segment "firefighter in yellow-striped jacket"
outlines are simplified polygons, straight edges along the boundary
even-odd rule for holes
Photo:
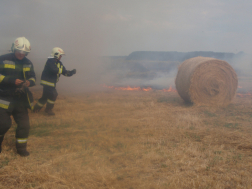
[[[51,53],[51,57],[48,57],[48,59],[43,70],[41,78],[41,83],[39,84],[43,85],[43,92],[42,96],[38,101],[34,107],[34,112],[36,112],[40,111],[42,107],[46,104],[45,113],[48,115],[55,115],[55,114],[52,110],[58,94],[56,90],[56,84],[58,81],[61,74],[65,76],[71,76],[76,73],[76,70],[74,69],[70,71],[66,70],[61,61],[60,62],[62,55],[64,55],[65,54],[63,50],[58,47],[54,47],[56,48],[53,48]]]
[[[33,109],[32,101],[33,102],[32,94],[28,88],[34,86],[36,78],[32,62],[28,59],[26,57],[31,50],[30,43],[25,37],[18,37],[12,45],[12,53],[7,54],[0,56],[0,154],[2,149],[1,146],[5,134],[11,126],[11,120],[10,116],[12,115],[14,119],[17,124],[16,135],[16,143],[17,153],[22,156],[27,156],[30,154],[27,150],[27,141],[30,127],[28,113],[28,108]]]

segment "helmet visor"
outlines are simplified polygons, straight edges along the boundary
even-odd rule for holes
[[[16,49],[20,51],[23,51],[27,53],[30,52],[29,46],[28,48],[26,45],[22,45],[24,46],[17,46]]]
[[[17,49],[18,53],[25,55],[27,55],[29,53],[22,50],[18,50]]]

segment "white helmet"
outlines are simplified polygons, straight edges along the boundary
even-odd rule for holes
[[[55,47],[52,49],[51,56],[57,59],[60,59],[58,58],[62,55],[65,55],[64,51],[62,51],[64,50],[58,47]]]
[[[17,50],[22,51],[26,53],[29,53],[31,50],[31,46],[29,41],[24,37],[20,37],[16,39],[12,45],[11,49],[13,53],[16,49]]]

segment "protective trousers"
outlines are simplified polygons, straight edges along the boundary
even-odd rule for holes
[[[16,145],[18,152],[22,147],[22,149],[26,149],[27,141],[29,133],[30,126],[29,121],[28,111],[24,104],[23,103],[19,103],[17,104],[16,104],[11,112],[5,109],[1,108],[0,109],[0,147],[3,140],[5,133],[10,129],[11,125],[11,120],[10,116],[12,115],[14,119],[17,124],[16,135]]]
[[[46,110],[50,110],[53,109],[54,105],[55,102],[58,95],[58,94],[55,87],[45,86],[43,86],[43,92],[42,97],[38,100],[37,105],[41,107],[42,108],[47,102],[46,109]]]

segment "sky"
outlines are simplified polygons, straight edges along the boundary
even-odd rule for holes
[[[80,51],[90,52],[101,55],[124,56],[129,54],[134,51],[212,51],[231,52],[236,53],[240,51],[250,53],[251,49],[252,19],[252,2],[248,0],[243,0],[239,1],[233,0],[153,0],[79,0],[72,1],[68,0],[1,0],[0,5],[0,30],[1,52],[10,47],[10,43],[17,37],[24,36],[30,40],[33,51],[44,53],[49,51],[53,46],[60,46],[66,51],[80,53]]]
[[[15,39],[22,36],[26,37],[31,43],[31,52],[28,56],[35,62],[37,68],[42,69],[46,59],[50,54],[53,47],[61,47],[67,55],[62,59],[66,62],[69,69],[76,68],[87,71],[86,76],[91,79],[95,71],[98,75],[102,71],[93,56],[126,56],[135,51],[177,51],[181,52],[198,51],[204,51],[227,52],[237,53],[241,51],[250,54],[252,49],[252,1],[248,0],[161,0],[44,0],[0,0],[0,54],[7,53]]]

